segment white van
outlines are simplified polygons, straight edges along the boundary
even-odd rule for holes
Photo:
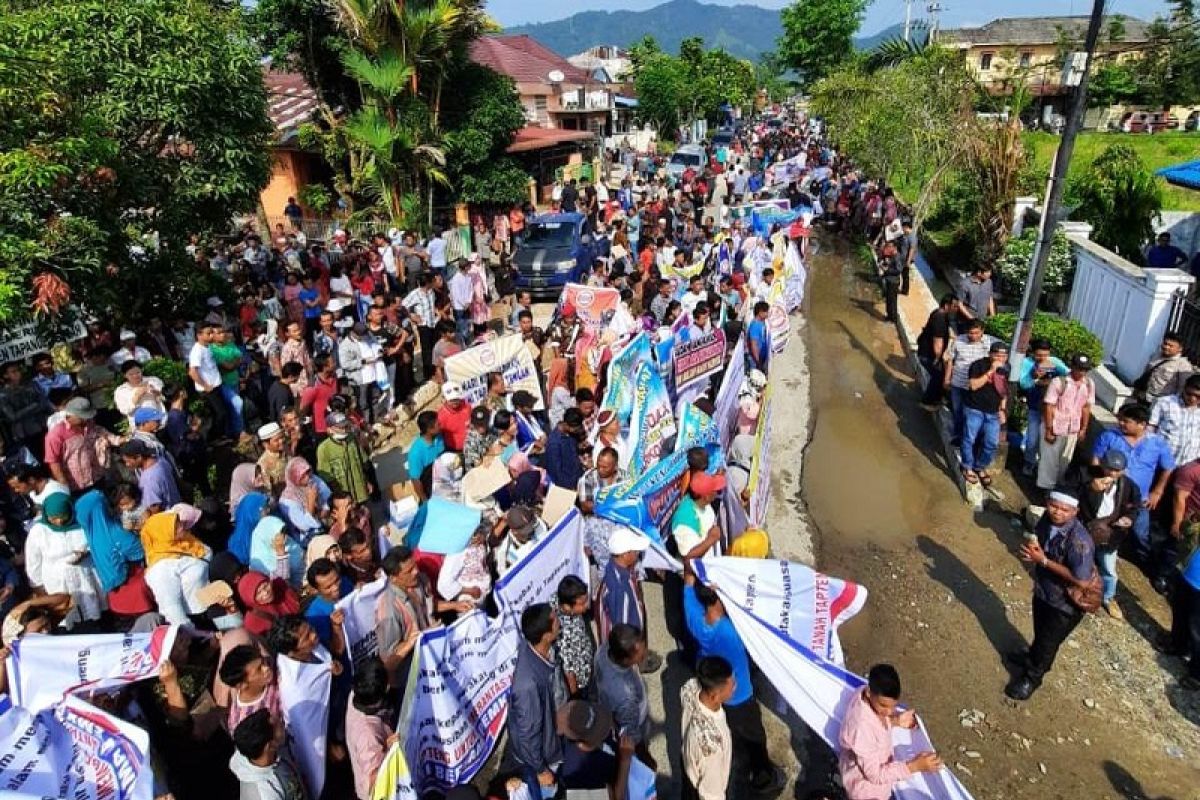
[[[704,149],[698,145],[682,145],[671,156],[666,166],[666,171],[674,180],[678,181],[686,170],[690,167],[699,173],[703,170],[705,155]]]

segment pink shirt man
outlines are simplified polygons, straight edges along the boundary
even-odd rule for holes
[[[1052,433],[1057,436],[1071,436],[1079,434],[1084,410],[1091,407],[1095,401],[1095,387],[1089,376],[1084,375],[1082,379],[1077,381],[1070,375],[1063,377],[1055,377],[1047,388],[1044,398],[1044,404],[1055,406]]]
[[[863,688],[848,704],[839,735],[839,767],[848,800],[887,800],[891,798],[894,785],[908,779],[911,773],[905,763],[894,758],[891,734],[892,721],[879,717],[866,698],[867,689]]]

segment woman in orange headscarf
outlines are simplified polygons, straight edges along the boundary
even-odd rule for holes
[[[154,596],[159,611],[170,624],[189,624],[189,615],[203,613],[208,605],[199,598],[199,590],[208,583],[208,563],[211,558],[211,550],[192,534],[191,529],[201,517],[201,511],[187,504],[177,504],[169,511],[155,514],[147,519],[141,531],[141,539],[147,565],[145,580]]]

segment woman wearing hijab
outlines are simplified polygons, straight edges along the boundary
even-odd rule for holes
[[[570,375],[567,359],[555,358],[551,363],[547,378],[547,394],[550,399],[548,418],[551,429],[557,428],[566,409],[575,406],[574,396],[570,386]]]
[[[131,620],[154,609],[154,598],[145,581],[144,550],[137,534],[124,528],[119,518],[111,512],[107,499],[99,490],[93,490],[84,494],[76,503],[76,516],[86,536],[94,567],[99,578],[101,587],[106,594],[109,607],[113,613]]]
[[[738,434],[732,441],[726,460],[727,467],[726,476],[730,485],[741,499],[744,506],[747,500],[744,494],[748,487],[756,440],[754,434]]]
[[[524,452],[515,451],[506,463],[513,482],[496,493],[496,497],[502,509],[507,511],[512,505],[521,504],[532,506],[539,502],[548,483],[545,470],[535,467]]]
[[[287,462],[285,470],[286,483],[279,499],[279,512],[302,542],[323,529],[319,518],[330,493],[327,487],[314,474],[311,466],[304,458],[294,457]],[[323,487],[325,499],[321,499]]]
[[[330,560],[336,564],[340,564],[342,557],[341,548],[336,538],[328,534],[319,534],[310,540],[306,549],[305,564],[306,571],[316,561],[323,558]]]
[[[231,518],[236,516],[237,509],[242,499],[251,493],[263,491],[264,487],[260,468],[257,463],[242,463],[233,469],[229,495],[229,511]]]
[[[42,515],[31,527],[25,545],[26,572],[32,586],[43,589],[48,594],[70,594],[73,608],[63,623],[68,629],[80,621],[98,620],[107,606],[99,575],[93,564],[86,533],[76,520],[74,506],[68,494],[54,493],[46,498],[42,506]]]
[[[208,582],[208,561],[212,558],[211,550],[192,534],[191,529],[199,520],[201,515],[198,509],[186,504],[176,504],[170,511],[158,513],[148,518],[141,532],[142,544],[147,560],[146,582],[153,593],[160,613],[171,624],[190,625],[189,615],[202,613],[208,606],[199,598],[199,592]]]
[[[244,626],[248,632],[256,636],[264,636],[269,632],[275,621],[282,616],[298,614],[300,610],[300,603],[297,595],[285,581],[279,578],[272,579],[260,572],[249,571],[239,579],[237,586],[238,597],[246,611]]]
[[[458,503],[462,501],[462,479],[464,474],[461,457],[458,453],[448,452],[439,456],[435,461],[432,468],[432,497],[438,497]]]
[[[227,544],[228,551],[244,565],[249,563],[252,535],[255,528],[267,512],[270,498],[265,494],[255,491],[244,496],[236,508],[234,530]]]
[[[300,544],[286,533],[286,524],[281,518],[274,516],[266,516],[261,519],[252,532],[250,550],[249,565],[250,569],[271,577],[282,579],[295,589],[300,587],[304,578],[304,552]]]

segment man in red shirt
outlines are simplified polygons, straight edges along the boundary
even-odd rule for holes
[[[465,401],[463,391],[460,385],[453,381],[448,381],[442,385],[443,404],[437,413],[437,420],[447,450],[461,452],[464,448],[467,432],[469,428],[472,406]]]
[[[329,402],[339,389],[336,374],[336,366],[331,356],[323,355],[315,359],[316,378],[313,384],[302,391],[300,399],[300,410],[302,414],[311,409],[313,420],[313,429],[319,437],[323,438],[327,434],[326,415]]]

